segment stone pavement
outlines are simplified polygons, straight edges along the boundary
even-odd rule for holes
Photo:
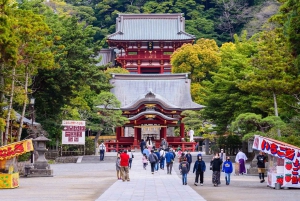
[[[267,187],[266,183],[260,183],[258,176],[236,176],[232,175],[231,182],[229,186],[224,185],[224,173],[221,174],[221,185],[218,187],[213,187],[211,180],[212,172],[208,169],[204,175],[204,186],[193,186],[195,174],[191,173],[188,174],[188,185],[183,187],[180,176],[178,173],[178,162],[176,161],[174,168],[173,175],[166,175],[163,171],[159,170],[155,175],[151,175],[149,167],[143,172],[138,169],[142,167],[138,154],[135,154],[132,170],[130,171],[131,181],[127,182],[118,181],[116,177],[115,163],[116,157],[116,153],[107,153],[104,161],[99,162],[99,156],[85,156],[79,160],[77,164],[73,163],[61,164],[52,164],[50,169],[53,169],[53,177],[20,178],[20,187],[13,189],[0,189],[0,201],[91,201],[100,200],[116,187],[118,187],[112,196],[124,192],[124,196],[134,195],[137,200],[147,199],[148,200],[168,200],[169,195],[173,200],[180,201],[183,189],[186,193],[198,194],[197,201],[203,198],[208,201],[252,201],[256,200],[271,201],[290,201],[299,200],[300,194],[300,189],[277,190]],[[161,192],[164,187],[167,191]],[[205,165],[209,168],[209,162]],[[176,199],[174,199],[173,195],[177,195]],[[193,164],[196,158],[193,157]],[[206,155],[206,159],[211,158]],[[150,188],[145,188],[146,184]],[[198,153],[192,153],[194,156]]]
[[[173,200],[182,201],[204,201],[206,200],[188,185],[182,185],[181,175],[180,178],[175,171],[173,170],[171,175],[167,174],[167,168],[159,171],[151,175],[151,168],[149,164],[145,170],[142,165],[142,157],[141,153],[134,153],[134,157],[132,165],[132,169],[130,171],[130,181],[123,182],[122,180],[117,181],[102,194],[97,200],[98,201],[147,201],[147,200],[151,201],[155,200],[160,201],[169,201]],[[176,162],[173,168],[178,169],[178,165]]]

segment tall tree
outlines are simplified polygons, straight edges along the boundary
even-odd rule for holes
[[[14,27],[13,27],[17,20],[13,17],[13,13],[17,10],[16,5],[12,1],[8,0],[1,0],[0,3],[0,61],[0,122],[3,124],[0,128],[0,147],[3,142],[2,136],[3,138],[4,125],[5,119],[10,117],[5,115],[10,113],[11,108],[6,108],[7,104],[5,100],[5,94],[7,94],[7,79],[10,75],[9,72],[5,68],[16,64],[17,56],[18,39],[14,33]],[[7,110],[10,112],[3,112]]]
[[[50,49],[52,42],[47,39],[47,36],[49,36],[51,31],[44,21],[43,17],[35,14],[31,11],[19,10],[14,14],[18,20],[18,25],[14,28],[18,31],[16,31],[16,35],[20,38],[20,44],[18,48],[18,57],[17,64],[19,73],[24,75],[18,80],[24,82],[24,93],[21,118],[20,123],[18,134],[18,140],[20,140],[23,124],[23,117],[25,116],[25,112],[28,98],[28,87],[32,82],[31,78],[37,74],[38,70],[43,68],[48,69],[52,69],[54,65],[53,55]]]
[[[205,96],[203,97],[204,101],[203,103],[206,107],[203,111],[205,118],[212,119],[217,126],[218,133],[222,134],[227,131],[229,125],[239,114],[247,112],[255,112],[266,115],[266,114],[259,110],[254,104],[256,101],[260,100],[258,96],[253,95],[247,92],[243,91],[238,87],[239,81],[244,79],[245,75],[244,70],[248,68],[252,55],[256,53],[255,43],[251,40],[246,38],[247,34],[246,32],[240,36],[234,35],[235,41],[234,43],[224,43],[220,49],[220,55],[222,59],[221,65],[217,72],[212,72],[212,76],[211,81],[205,81],[202,83],[204,87]]]
[[[277,96],[285,93],[289,94],[292,89],[297,78],[298,71],[294,67],[291,53],[288,49],[284,38],[274,30],[270,30],[262,33],[258,40],[258,52],[256,56],[252,57],[251,62],[252,64],[249,69],[246,69],[247,73],[248,73],[246,78],[239,85],[240,88],[251,93],[258,94],[267,98],[273,98],[273,108],[271,105],[267,108],[267,112],[272,112],[275,116],[279,116]]]
[[[270,21],[275,22],[280,25],[280,30],[281,28],[283,32],[286,37],[287,37],[288,45],[291,51],[292,55],[296,58],[295,64],[299,70],[300,68],[300,35],[299,31],[300,23],[300,2],[296,0],[280,0],[278,1],[284,4],[281,6],[278,14],[271,17]]]

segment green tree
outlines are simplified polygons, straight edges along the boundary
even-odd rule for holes
[[[220,135],[226,132],[230,124],[239,114],[247,112],[253,112],[267,115],[260,110],[253,104],[257,101],[261,99],[257,96],[242,90],[238,87],[239,82],[244,79],[245,75],[244,70],[248,68],[252,55],[256,53],[256,46],[254,41],[246,38],[247,34],[245,31],[241,36],[234,35],[235,41],[234,43],[224,43],[220,49],[220,56],[222,60],[220,67],[217,72],[211,72],[212,76],[211,81],[205,81],[202,83],[205,96],[203,96],[204,101],[202,102],[206,107],[203,111],[204,118],[212,119],[217,126],[217,130]]]
[[[279,27],[282,31],[287,39],[288,43],[287,43],[289,48],[290,48],[292,54],[296,59],[295,63],[298,69],[300,68],[300,35],[299,31],[300,23],[300,17],[299,12],[300,6],[300,2],[296,0],[279,0],[279,2],[283,4],[281,6],[278,14],[271,17],[270,21],[275,22],[280,25]]]
[[[201,81],[205,80],[209,80],[211,76],[211,72],[215,72],[219,67],[220,61],[221,63],[221,58],[219,54],[219,48],[214,40],[206,39],[199,39],[194,45],[190,44],[186,44],[181,47],[175,51],[171,57],[172,73],[183,73],[190,72],[191,74],[192,85],[191,86],[192,95],[193,99],[199,102],[203,100],[203,95],[202,97],[203,92],[202,88]]]
[[[32,83],[31,78],[36,75],[39,69],[52,69],[54,66],[54,60],[53,55],[50,49],[52,42],[47,39],[51,32],[51,31],[44,21],[43,17],[35,14],[31,11],[19,10],[13,14],[18,18],[18,23],[15,28],[17,30],[16,34],[20,39],[20,44],[18,48],[18,53],[17,74],[23,74],[23,76],[18,80],[24,83],[24,89],[22,106],[22,110],[19,129],[18,136],[19,141],[22,132],[23,122],[23,118],[25,115],[25,111],[27,103],[28,95],[28,86]]]
[[[7,85],[9,81],[7,79],[10,75],[10,71],[5,69],[13,65],[16,65],[17,55],[18,39],[15,35],[14,30],[15,32],[14,25],[16,24],[16,20],[13,16],[13,14],[16,10],[16,4],[9,0],[1,0],[0,3],[0,33],[0,123],[1,121],[0,133],[3,133],[6,124],[4,120],[11,117],[5,115],[10,113],[10,108],[6,108],[7,104],[5,100],[5,95],[9,93],[7,89]],[[3,135],[0,135],[0,146],[2,145],[3,139],[2,140]],[[9,110],[9,112],[5,114],[5,110]]]
[[[288,93],[293,89],[294,83],[297,79],[297,69],[293,68],[293,63],[292,56],[286,45],[286,40],[273,30],[262,32],[259,38],[257,44],[258,52],[256,56],[251,59],[252,65],[247,69],[245,69],[246,73],[245,79],[239,83],[239,87],[243,90],[262,96],[268,99],[273,98],[273,106],[269,105],[269,107],[264,111],[271,112],[278,116],[278,100],[277,96]]]
[[[272,137],[274,138],[274,130],[280,129],[286,126],[286,125],[279,117],[275,116],[269,116],[264,118],[263,119],[261,115],[259,115],[252,113],[243,113],[245,114],[241,114],[232,122],[231,126],[231,130],[238,133],[243,135],[243,139],[246,140],[254,136],[255,135],[260,135]]]
[[[100,135],[104,133],[104,132],[108,130],[112,130],[116,127],[122,126],[129,121],[128,120],[127,118],[122,116],[122,112],[120,109],[120,103],[112,93],[108,92],[101,92],[94,100],[94,106],[92,110],[92,114],[88,122],[88,126],[91,130],[96,131],[97,131],[97,134],[95,138],[95,147],[97,147],[97,143]]]

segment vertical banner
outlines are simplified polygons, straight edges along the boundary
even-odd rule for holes
[[[63,128],[62,135],[62,144],[69,144],[80,145],[84,145],[85,143],[85,121],[66,120],[63,120],[62,123]]]

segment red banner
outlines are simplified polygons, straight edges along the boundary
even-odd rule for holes
[[[0,147],[0,160],[7,160],[16,156],[21,155],[27,152],[29,152],[34,150],[33,147],[32,140],[30,139],[26,140],[25,140],[14,143],[4,146]]]

